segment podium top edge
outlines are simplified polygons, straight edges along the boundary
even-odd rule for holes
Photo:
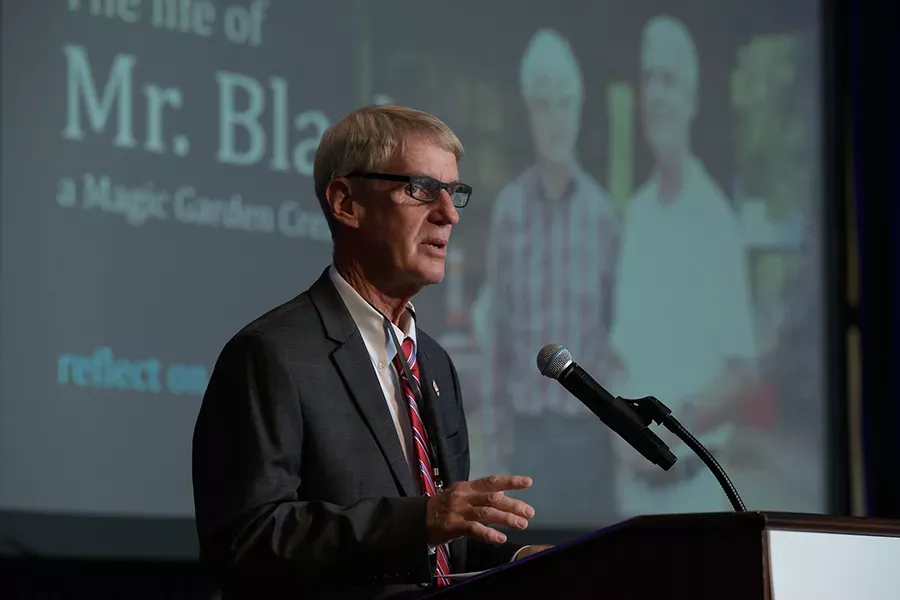
[[[900,521],[896,520],[816,514],[756,511],[749,511],[742,513],[700,513],[661,515],[649,515],[634,517],[620,524],[624,528],[659,528],[706,527],[763,530],[785,530],[843,534],[857,534],[900,537]]]
[[[799,513],[760,513],[765,519],[767,529],[779,529],[813,531],[831,533],[865,534],[895,536],[900,536],[900,521],[894,520],[860,517],[803,514]]]

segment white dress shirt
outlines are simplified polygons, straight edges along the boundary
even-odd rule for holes
[[[629,379],[613,392],[626,397],[658,396],[677,416],[693,396],[718,377],[729,359],[753,359],[757,355],[745,251],[735,216],[725,195],[699,161],[691,156],[685,168],[683,189],[670,204],[661,204],[657,173],[639,190],[628,207],[616,288],[616,312],[610,336],[626,367]],[[728,504],[712,474],[704,472],[692,480],[664,487],[648,487],[625,470],[619,475],[620,512],[626,517],[640,514],[728,510]],[[728,442],[735,426],[724,424],[698,437],[714,451]],[[680,445],[675,452],[682,459],[690,454],[690,450]]]

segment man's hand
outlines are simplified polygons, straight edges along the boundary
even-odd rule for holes
[[[439,545],[464,536],[475,538],[491,543],[500,544],[506,542],[506,536],[488,525],[505,526],[521,530],[527,528],[527,519],[534,517],[534,509],[524,502],[505,496],[505,491],[529,488],[533,484],[530,477],[493,475],[488,477],[472,481],[456,482],[440,494],[429,499],[427,504],[426,519],[428,542],[433,545]]]
[[[742,409],[758,390],[756,367],[753,362],[745,359],[730,359],[727,367],[716,379],[696,393],[682,399],[678,404],[677,417],[694,435],[699,436],[724,424],[736,421],[739,417]]]

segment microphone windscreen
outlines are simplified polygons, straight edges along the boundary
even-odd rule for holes
[[[546,344],[538,351],[536,362],[539,370],[541,374],[552,379],[558,379],[565,369],[572,361],[572,356],[568,349],[561,345],[557,344]]]

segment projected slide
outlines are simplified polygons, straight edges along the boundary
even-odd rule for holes
[[[325,129],[353,108],[374,103],[399,103],[433,112],[457,132],[466,148],[460,176],[476,190],[452,235],[446,280],[415,299],[420,326],[447,347],[460,372],[469,423],[473,478],[498,471],[532,475],[536,485],[520,495],[538,509],[533,528],[589,529],[642,513],[726,510],[727,500],[684,447],[667,437],[680,461],[670,474],[646,464],[556,383],[538,374],[534,356],[546,342],[567,345],[577,362],[616,394],[659,397],[715,452],[752,508],[817,511],[826,509],[822,241],[820,33],[815,3],[733,0],[711,4],[641,0],[631,3],[472,2],[227,0],[45,0],[2,4],[2,176],[0,180],[0,511],[191,518],[190,440],[199,404],[220,347],[247,321],[305,290],[330,263],[331,239],[312,187],[313,154]]]

